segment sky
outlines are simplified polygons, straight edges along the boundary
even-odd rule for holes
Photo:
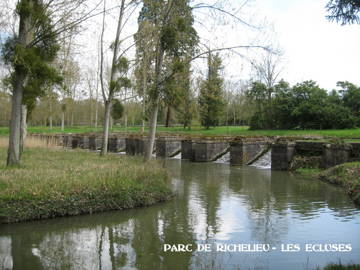
[[[359,52],[360,44],[360,25],[350,25],[342,26],[335,22],[331,22],[326,19],[326,8],[327,0],[258,0],[252,3],[259,13],[266,17],[268,21],[273,23],[274,29],[277,34],[279,46],[283,49],[284,53],[285,63],[281,76],[292,84],[311,79],[317,81],[320,87],[330,90],[336,88],[336,81],[347,80],[360,86],[360,56]]]

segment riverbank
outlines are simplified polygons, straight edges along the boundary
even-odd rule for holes
[[[163,126],[157,126],[157,134],[167,133],[171,135],[192,135],[215,136],[315,136],[343,138],[360,138],[360,129],[326,130],[249,130],[249,127],[245,126],[219,126],[208,130],[200,126],[194,126],[189,130],[179,126],[167,128]],[[60,127],[54,127],[51,129],[48,127],[30,127],[28,129],[30,133],[80,133],[99,132],[103,131],[101,127],[97,128],[85,126],[71,127],[66,127],[64,132],[62,132]],[[125,128],[116,126],[111,129],[111,132],[116,132],[141,133],[141,127],[131,127]],[[8,127],[0,127],[0,135],[8,135]],[[148,132],[146,128],[144,132]]]
[[[323,171],[319,169],[299,169],[295,171],[306,177],[316,178],[329,183],[341,186],[354,202],[356,205],[360,206],[360,162],[353,162],[351,163],[347,163],[341,164]]]
[[[144,166],[141,159],[122,156],[109,155],[101,158],[98,154],[84,151],[78,151],[39,147],[29,147],[23,154],[21,168],[5,168],[6,148],[0,146],[0,223],[7,223],[31,220],[51,218],[62,216],[70,216],[103,211],[125,209],[150,205],[167,200],[172,196],[168,183],[169,179],[166,171],[155,162]]]

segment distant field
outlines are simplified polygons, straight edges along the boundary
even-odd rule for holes
[[[163,132],[175,134],[202,135],[214,136],[219,135],[225,135],[238,136],[242,135],[247,136],[288,136],[299,135],[303,136],[308,135],[317,135],[327,137],[358,138],[360,138],[360,129],[329,130],[250,130],[245,126],[233,126],[227,127],[223,126],[214,128],[207,130],[202,127],[194,127],[190,130],[185,130],[181,127],[174,127],[166,128],[162,126],[157,128],[158,132]],[[102,128],[82,127],[70,127],[65,129],[66,134],[67,133],[101,132]],[[47,127],[29,127],[29,133],[61,133],[61,129],[59,127],[55,127],[51,130]],[[140,133],[141,129],[140,127],[130,127],[126,129],[121,127],[116,127],[111,130],[113,132],[121,132]],[[4,135],[8,134],[8,128],[0,127],[0,134]]]

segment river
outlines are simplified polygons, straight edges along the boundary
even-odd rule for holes
[[[215,163],[193,163],[176,159],[161,160],[172,176],[171,185],[176,194],[175,198],[171,201],[144,208],[15,224],[0,225],[0,269],[22,269],[30,270],[53,269],[208,269],[241,269],[308,270],[323,266],[330,262],[360,263],[360,212],[349,199],[342,189],[325,183],[300,177],[287,172],[279,172],[247,166],[241,167],[231,167],[227,164]],[[186,245],[187,251],[180,252],[181,244]]]

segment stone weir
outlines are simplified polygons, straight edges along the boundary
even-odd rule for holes
[[[188,137],[179,136],[163,135],[157,137],[154,147],[154,154],[159,157],[172,157],[180,153],[182,159],[186,159],[194,162],[209,162],[214,161],[226,153],[230,151],[230,164],[234,166],[240,165],[249,165],[253,163],[266,153],[271,150],[271,166],[272,170],[292,170],[301,167],[309,167],[328,168],[342,163],[354,161],[360,161],[360,141],[346,142],[341,143],[322,140],[315,138],[287,137],[228,137],[222,136],[214,137],[186,136]],[[94,150],[99,150],[102,146],[102,136],[99,134],[55,134],[53,135],[35,134],[30,135],[39,138],[49,144],[56,144],[71,148],[80,148]],[[129,155],[144,155],[148,141],[146,136],[134,134],[114,133],[109,136],[108,150],[111,152],[118,152],[125,151]]]
[[[182,137],[178,136],[161,136],[156,139],[156,156],[161,157],[173,157],[180,153],[181,153],[182,147]]]
[[[186,137],[181,142],[181,149],[182,159],[187,159],[196,162],[206,162],[215,161],[229,151],[230,143],[233,138],[229,137]]]
[[[272,162],[271,167],[274,170],[293,170],[301,167],[304,168],[324,168],[324,169],[348,162],[360,161],[360,142],[345,142],[339,143],[339,142],[313,141],[302,141],[304,140],[289,141],[279,140],[271,146],[272,153],[271,158]]]
[[[272,137],[237,137],[231,141],[230,146],[230,164],[235,166],[238,165],[249,165],[253,163],[257,160],[264,154],[269,151],[274,140]]]

